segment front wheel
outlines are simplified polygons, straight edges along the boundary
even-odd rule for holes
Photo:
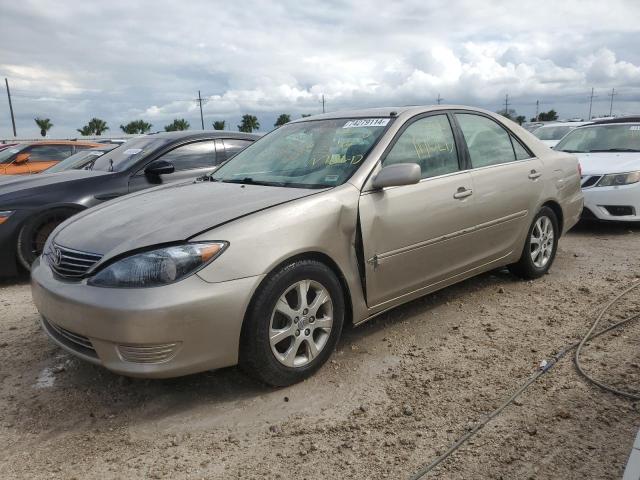
[[[245,372],[263,382],[273,386],[287,386],[309,377],[326,362],[334,350],[340,335],[344,319],[344,297],[340,283],[331,269],[319,262],[311,260],[300,260],[292,263],[280,269],[268,278],[254,298],[243,327],[241,342],[240,365]]]
[[[56,208],[56,209],[39,213],[26,221],[19,233],[16,248],[17,257],[21,265],[28,271],[36,258],[42,254],[46,240],[55,228],[61,223],[76,213],[78,211],[70,208]]]
[[[508,266],[509,270],[514,274],[525,279],[533,279],[538,278],[546,273],[550,268],[555,258],[559,235],[558,221],[555,213],[549,207],[543,207],[534,218],[529,229],[521,257],[518,262]]]

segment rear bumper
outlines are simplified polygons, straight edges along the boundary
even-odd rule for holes
[[[584,188],[583,193],[585,202],[584,206],[586,211],[584,217],[589,217],[601,220],[612,221],[633,222],[640,221],[640,183],[615,187],[596,187]]]
[[[244,315],[250,299],[262,276],[250,277],[221,283],[207,283],[195,274],[174,284],[161,287],[134,289],[102,288],[87,285],[86,281],[76,282],[63,281],[54,276],[46,262],[39,259],[32,266],[32,291],[34,302],[42,316],[42,324],[45,331],[54,342],[74,355],[123,375],[152,378],[174,377],[237,364],[238,358],[239,340]]]

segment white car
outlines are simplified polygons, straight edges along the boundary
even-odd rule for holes
[[[554,148],[563,137],[576,128],[591,123],[589,122],[555,122],[557,123],[547,124],[542,126],[531,132],[546,145],[550,148]]]
[[[575,129],[564,137],[554,149],[572,153],[578,156],[581,167],[581,184],[584,196],[584,217],[613,221],[640,221],[640,117],[629,117],[601,121]]]

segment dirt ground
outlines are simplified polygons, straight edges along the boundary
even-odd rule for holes
[[[437,456],[516,389],[533,373],[540,362],[585,333],[600,305],[640,276],[640,226],[581,225],[561,240],[558,256],[550,274],[534,282],[521,282],[504,271],[484,275],[400,307],[363,326],[345,331],[332,361],[310,380],[286,389],[270,389],[245,378],[235,367],[168,381],[131,380],[74,359],[49,342],[40,329],[26,279],[0,284],[0,479],[23,478],[103,479],[130,478],[188,478],[403,479]],[[568,356],[427,478],[466,479],[620,479],[640,421],[640,404],[612,396],[582,381]],[[594,341],[585,351],[585,366],[601,378],[629,389],[640,388],[640,323]],[[640,291],[618,306],[611,318],[621,318],[640,310]]]

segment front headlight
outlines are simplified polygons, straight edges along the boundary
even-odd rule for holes
[[[640,171],[625,173],[604,175],[596,185],[600,187],[611,186],[615,186],[626,185],[636,183],[640,181]]]
[[[219,256],[228,247],[228,242],[215,241],[217,242],[207,242],[189,243],[138,253],[114,262],[101,270],[88,280],[88,284],[95,286],[128,288],[151,287],[169,284],[180,280],[194,273]]]

